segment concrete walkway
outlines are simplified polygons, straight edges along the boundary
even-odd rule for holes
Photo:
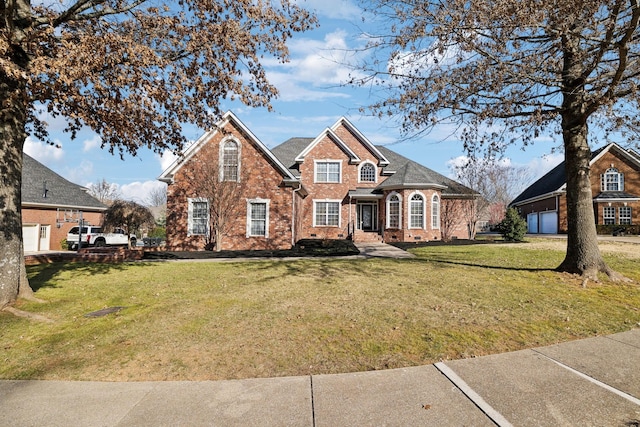
[[[394,258],[415,258],[414,254],[408,252],[388,244],[382,243],[376,243],[354,242],[354,244],[360,252],[360,256],[369,257]]]
[[[39,381],[0,381],[0,425],[24,426],[371,426],[640,426],[640,328],[627,332],[516,352],[462,360],[440,362],[433,365],[373,372],[226,381],[182,382],[132,382],[126,383]]]

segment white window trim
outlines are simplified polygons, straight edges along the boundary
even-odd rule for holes
[[[204,234],[193,234],[193,202],[205,202],[208,204],[209,202],[207,198],[188,198],[188,210],[187,231],[187,236],[200,236],[207,235],[209,231],[210,213],[209,209],[207,209],[206,228]]]
[[[330,159],[314,159],[314,183],[323,184],[338,184],[342,183],[342,173],[343,169],[342,164],[342,160]],[[339,177],[337,182],[329,181],[317,181],[317,169],[318,163],[337,163],[339,166]]]
[[[269,224],[270,214],[269,216],[270,208],[270,199],[265,199],[258,198],[254,199],[247,199],[247,206],[246,237],[256,237],[269,238]],[[251,208],[253,203],[259,203],[266,204],[265,230],[265,235],[257,235],[251,234],[251,223],[252,219],[251,216],[252,210]]]
[[[402,229],[402,225],[403,199],[401,194],[394,191],[389,194],[386,199],[386,228],[389,229]],[[391,200],[390,200],[393,195],[398,197],[399,204],[398,209],[399,207],[398,218],[398,228],[392,228],[390,225],[390,206]]]
[[[375,163],[374,163],[370,161],[364,161],[358,165],[358,183],[377,183],[378,181],[378,169]],[[373,166],[374,170],[374,180],[372,181],[362,181],[361,178],[361,170],[364,165],[369,165]]]
[[[407,216],[406,214],[407,220],[407,229],[426,229],[426,215],[427,209],[426,196],[422,192],[418,191],[413,191],[407,198]],[[423,210],[422,219],[422,227],[411,227],[411,206],[412,200],[411,200],[414,195],[418,195],[422,197]]]
[[[342,215],[342,207],[341,205],[342,201],[337,199],[313,199],[313,227],[321,227],[340,228],[342,223],[341,219]],[[316,218],[316,207],[319,202],[325,203],[329,203],[333,202],[338,204],[338,226],[332,225],[317,225]]]
[[[431,223],[432,229],[440,229],[441,217],[441,198],[437,195],[439,194],[435,194],[432,196],[431,203]],[[434,210],[436,206],[437,205],[438,209],[437,214],[437,224],[434,225]],[[437,204],[435,202],[437,199]]]
[[[618,224],[623,225],[631,225],[633,222],[633,209],[629,206],[623,206],[618,208]],[[622,216],[622,211],[628,211],[629,215],[627,216]],[[623,223],[623,220],[627,220],[630,222],[626,223]]]
[[[615,207],[608,206],[604,206],[603,209],[603,224],[606,225],[615,225],[616,223],[616,211]],[[607,220],[611,220],[614,221],[610,224],[607,224]],[[613,214],[610,216],[607,215],[607,211]]]
[[[608,168],[601,176],[601,191],[624,191],[624,174],[612,165],[612,167]],[[618,189],[616,190],[608,190],[607,187],[608,182],[606,177],[610,175],[613,176],[617,176],[616,182]]]
[[[224,181],[224,147],[228,141],[232,141],[236,143],[238,149],[237,153],[238,157],[237,176],[237,180],[234,182],[240,182],[241,178],[242,162],[241,163],[242,155],[242,145],[240,141],[236,137],[232,136],[228,136],[221,141],[219,145],[219,158],[218,162],[219,172],[219,179],[221,182]]]

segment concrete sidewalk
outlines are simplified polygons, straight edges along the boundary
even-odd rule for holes
[[[640,426],[640,328],[627,332],[516,352],[463,360],[449,361],[419,367],[369,372],[298,377],[196,382],[141,382],[119,383],[47,381],[0,381],[0,410],[3,414],[0,424],[15,426],[384,426],[633,426]]]

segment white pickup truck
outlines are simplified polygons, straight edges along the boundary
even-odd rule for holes
[[[81,236],[79,235],[80,227],[76,226],[71,228],[67,235],[67,244],[70,249],[77,249],[79,242],[81,246],[91,246],[100,247],[110,245],[127,245],[129,241],[129,236],[123,229],[116,229],[111,233],[103,233],[101,227],[93,226],[83,226],[81,230]],[[135,235],[131,235],[130,238],[132,248],[136,246],[137,240]]]

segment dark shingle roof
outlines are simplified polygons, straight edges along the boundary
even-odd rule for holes
[[[406,184],[412,184],[418,186],[443,186],[442,195],[477,195],[473,190],[393,151],[383,146],[375,145],[376,149],[389,161],[389,165],[384,168],[388,171],[396,172],[377,187],[380,189],[401,187]],[[315,138],[294,137],[273,148],[272,152],[297,178],[301,176],[295,159],[307,146],[313,142]]]
[[[306,147],[314,141],[314,138],[294,137],[271,149],[272,153],[284,164],[295,177],[299,178],[300,174],[298,166],[295,159]]]
[[[563,190],[566,180],[565,163],[563,160],[561,163],[528,187],[509,204],[512,206],[524,201],[544,196],[554,192]],[[611,143],[592,151],[591,160],[592,161],[605,150],[609,150],[614,149],[624,156],[629,158],[637,163],[640,163],[640,158],[636,152],[632,150],[625,149],[614,143]],[[607,196],[601,195],[597,198],[603,198]]]
[[[106,209],[105,205],[95,198],[88,194],[82,186],[72,183],[37,161],[26,154],[23,154],[22,193],[22,205],[33,205],[81,209],[98,211]],[[43,197],[45,193],[46,188],[46,197]]]
[[[447,177],[401,155],[383,146],[376,146],[377,149],[388,159],[390,163],[384,170],[395,171],[395,173],[380,184],[379,188],[384,188],[399,187],[408,184],[420,185],[424,186],[431,185],[444,187],[442,191],[443,196],[452,195],[466,195],[470,196],[479,194],[473,190]]]
[[[561,163],[528,187],[509,204],[514,205],[520,202],[534,198],[560,190],[566,181],[565,162],[561,162]]]

